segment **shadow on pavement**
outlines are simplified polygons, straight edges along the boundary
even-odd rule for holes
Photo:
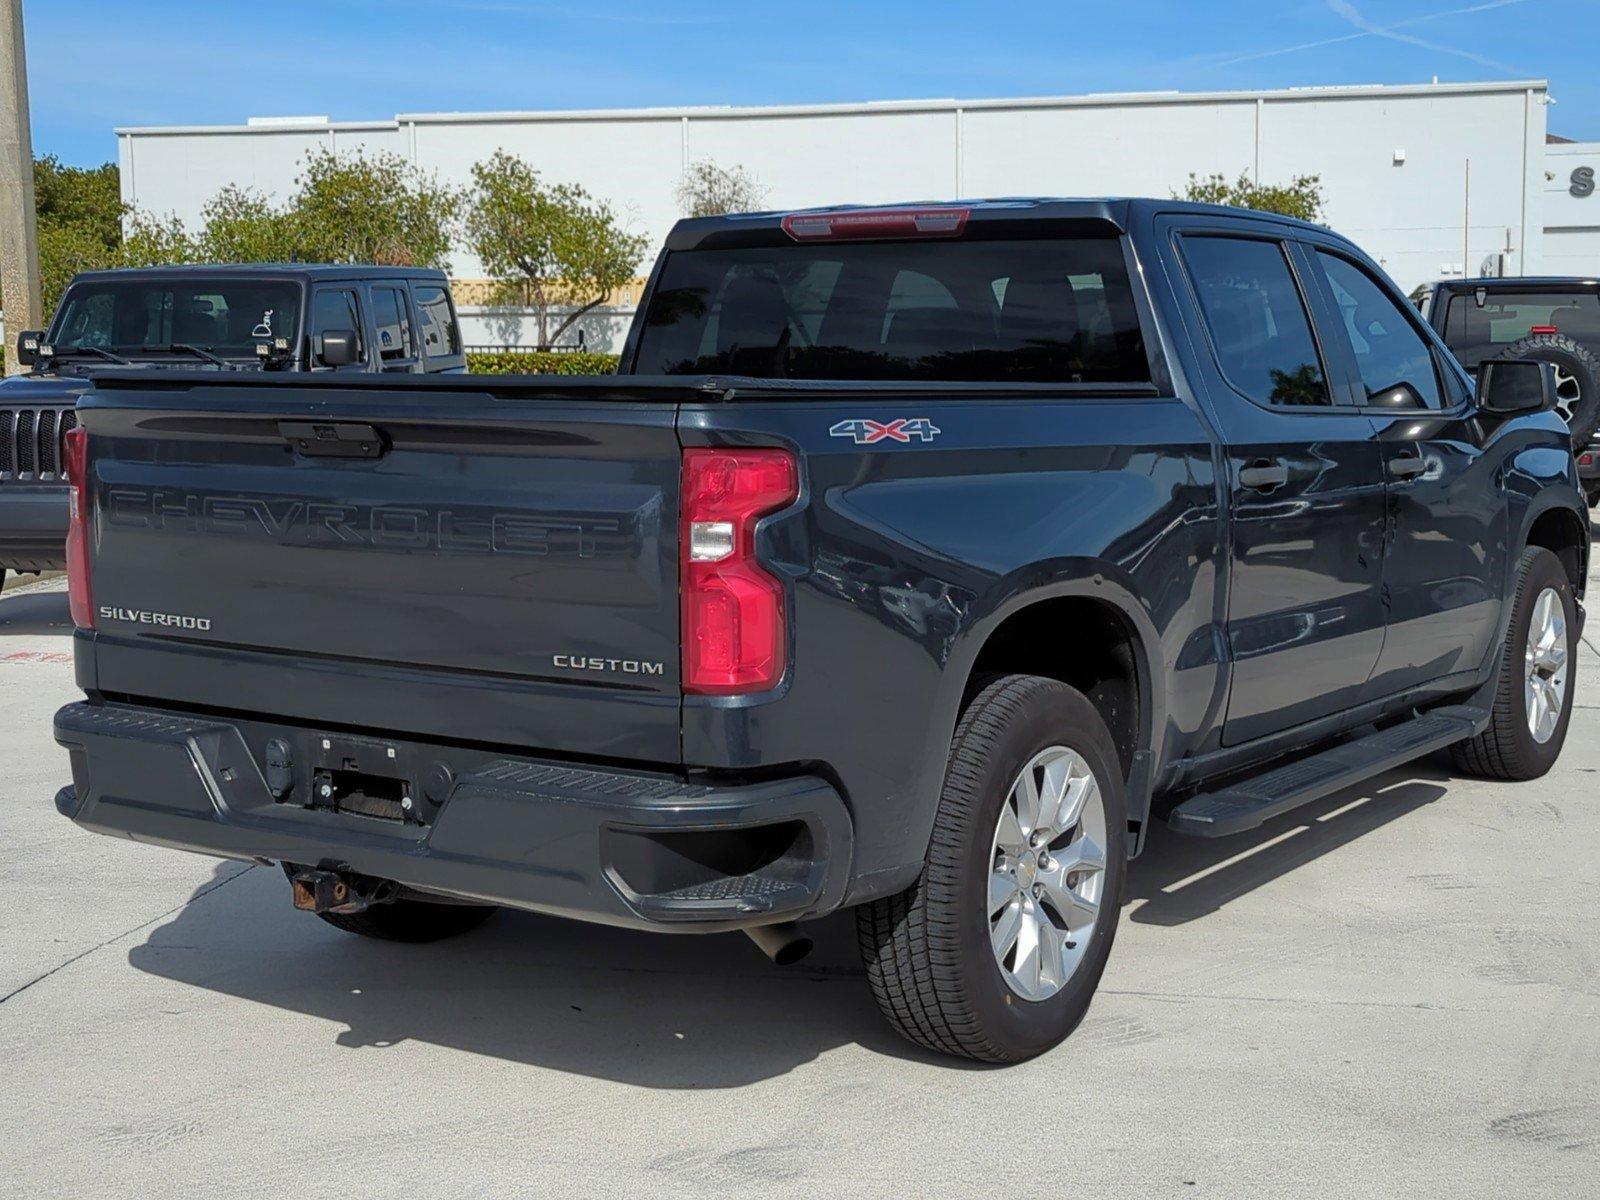
[[[1175,834],[1162,822],[1155,823],[1143,854],[1131,865],[1125,902],[1144,901],[1126,916],[1135,923],[1172,926],[1204,918],[1225,904],[1445,796],[1451,778],[1447,757],[1435,756],[1292,811],[1252,831],[1226,838],[1206,839]]]
[[[856,955],[853,916],[843,912],[812,926],[818,949],[803,965],[773,968],[742,935],[672,936],[616,929],[507,910],[463,937],[428,945],[401,945],[346,934],[290,907],[287,884],[278,870],[223,863],[180,912],[129,953],[130,965],[151,975],[334,1022],[344,1028],[334,1040],[349,1050],[371,1050],[417,1041],[588,1076],[656,1088],[701,1089],[736,1087],[779,1076],[838,1047],[856,1044],[880,1053],[953,1067],[974,1066],[924,1054],[895,1035],[878,1014]],[[1127,901],[1143,900],[1128,916],[1134,922],[1173,926],[1204,918],[1225,904],[1442,797],[1450,778],[1440,760],[1430,760],[1288,814],[1251,834],[1213,841],[1180,837],[1159,826],[1130,873]]]
[[[73,627],[69,610],[67,594],[63,591],[41,591],[18,594],[0,593],[0,637],[25,636],[48,634],[71,635]]]
[[[846,912],[813,925],[818,949],[800,966],[777,969],[742,935],[673,936],[614,929],[507,910],[471,934],[428,945],[402,945],[346,934],[290,907],[288,885],[276,868],[248,869],[224,862],[194,896],[213,891],[202,903],[191,903],[129,953],[129,963],[142,972],[343,1025],[335,1043],[356,1052],[416,1041],[651,1088],[702,1089],[737,1087],[781,1075],[835,1048],[856,1043],[887,1055],[960,1066],[922,1053],[889,1030],[876,1008],[856,956],[853,917]]]

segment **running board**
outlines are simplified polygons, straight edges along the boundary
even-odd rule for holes
[[[1167,821],[1176,832],[1202,837],[1222,837],[1253,829],[1283,813],[1429,753],[1473,736],[1487,726],[1491,714],[1485,709],[1456,705],[1437,708],[1400,724],[1232,784],[1218,791],[1196,795],[1174,808]]]

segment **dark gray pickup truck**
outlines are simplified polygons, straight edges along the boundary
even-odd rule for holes
[[[0,381],[0,588],[8,571],[27,573],[61,568],[67,521],[67,485],[62,466],[62,438],[76,423],[74,407],[94,370],[111,365],[157,371],[201,366],[211,370],[460,372],[466,367],[447,279],[439,270],[343,265],[269,264],[238,266],[186,266],[80,273],[66,289],[48,331],[24,331],[16,338],[15,353],[32,372]]]
[[[1083,1017],[1110,955],[1129,863],[1159,820],[1185,836],[1229,837],[1407,760],[1449,747],[1462,769],[1509,781],[1539,777],[1560,754],[1573,704],[1589,527],[1548,365],[1495,361],[1472,380],[1372,261],[1326,228],[1252,213],[1162,201],[1011,201],[725,217],[681,222],[666,241],[615,377],[256,376],[112,371],[97,376],[67,441],[76,505],[68,552],[80,701],[55,718],[73,773],[56,806],[85,829],[283,868],[295,905],[355,933],[417,942],[472,928],[496,905],[673,933],[746,930],[779,962],[803,952],[803,920],[853,907],[869,982],[888,1020],[921,1046],[987,1061],[1018,1061],[1055,1046]]]

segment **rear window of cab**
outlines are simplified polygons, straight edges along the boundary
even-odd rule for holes
[[[1146,383],[1151,378],[1144,342],[1120,241],[1114,237],[1033,240],[840,242],[676,251],[667,256],[645,315],[635,370],[645,374],[730,374],[772,379],[1075,383]]]

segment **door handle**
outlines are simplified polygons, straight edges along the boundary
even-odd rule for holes
[[[1410,479],[1423,475],[1428,469],[1428,461],[1423,457],[1417,454],[1401,454],[1390,460],[1388,466],[1391,477],[1397,479]]]
[[[1238,483],[1241,488],[1256,491],[1270,491],[1287,483],[1289,478],[1289,468],[1283,461],[1273,462],[1265,460],[1258,460],[1250,465],[1240,468],[1238,475]]]

